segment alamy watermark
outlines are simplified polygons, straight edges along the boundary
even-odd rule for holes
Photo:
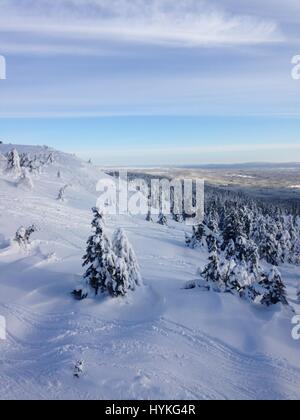
[[[127,171],[120,171],[117,176],[112,177],[101,178],[97,185],[97,191],[99,195],[97,202],[97,207],[103,210],[104,214],[115,215],[149,215],[153,216],[162,214],[166,216],[171,215],[175,215],[182,218],[190,225],[198,225],[203,221],[204,215],[204,180],[200,179],[174,179],[145,177],[134,177],[129,179]]]
[[[2,316],[0,316],[0,340],[5,340],[6,338],[6,321],[4,317]]]
[[[293,323],[294,327],[292,330],[292,338],[295,340],[300,340],[300,315],[295,315],[292,320],[292,325]]]
[[[292,59],[292,64],[293,66],[291,74],[293,79],[298,81],[299,79],[300,81],[300,55],[295,55]]]
[[[0,80],[6,80],[6,60],[4,56],[0,55]]]

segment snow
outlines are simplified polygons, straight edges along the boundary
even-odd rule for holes
[[[238,399],[300,399],[300,342],[291,338],[293,312],[280,306],[268,309],[257,307],[230,295],[203,291],[199,288],[189,290],[185,289],[186,282],[195,280],[197,267],[206,265],[207,255],[198,249],[194,250],[185,247],[185,233],[191,229],[169,220],[167,226],[146,222],[143,217],[107,217],[107,228],[111,236],[115,228],[123,228],[134,248],[140,265],[144,285],[124,298],[116,299],[91,297],[81,302],[75,301],[70,294],[80,281],[84,270],[81,266],[87,240],[90,234],[91,210],[97,201],[96,183],[103,174],[99,169],[70,155],[56,152],[55,164],[43,168],[42,174],[35,177],[33,190],[17,188],[15,180],[0,172],[0,316],[5,316],[7,328],[7,340],[0,340],[0,399]],[[287,265],[280,270],[288,287],[289,300],[299,315],[300,309],[296,299],[296,292],[300,279],[299,268]],[[12,241],[18,228],[33,224],[38,228],[29,247],[22,250]],[[0,153],[5,154],[14,147],[35,154],[50,152],[44,148],[0,145]],[[60,188],[67,184],[72,186],[66,191],[66,202],[56,201]],[[74,378],[74,367],[78,361],[84,362],[84,369],[79,378]],[[56,176],[61,171],[61,180]]]

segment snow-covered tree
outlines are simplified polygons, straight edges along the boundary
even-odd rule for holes
[[[51,152],[48,156],[45,164],[48,165],[50,165],[54,163],[54,154],[52,153]]]
[[[122,279],[121,285],[123,294],[126,294],[128,290],[135,290],[137,286],[141,285],[141,279],[140,268],[134,251],[132,246],[129,241],[123,229],[119,229],[114,233],[113,244],[113,250],[116,255],[122,262],[119,262],[120,268],[120,272]]]
[[[209,257],[209,261],[207,266],[205,268],[201,274],[201,277],[207,282],[209,287],[211,290],[219,292],[221,289],[223,285],[222,273],[220,267],[220,263],[218,255],[216,252],[212,252]]]
[[[184,222],[184,218],[182,214],[176,214],[172,213],[172,217],[174,221],[178,223],[182,223]]]
[[[207,228],[206,242],[208,247],[208,250],[210,253],[219,249],[219,235],[217,223],[215,220],[211,219],[208,223]]]
[[[95,290],[95,294],[98,295],[99,291],[102,293],[107,292],[112,296],[117,296],[120,294],[118,290],[117,274],[118,258],[113,252],[112,245],[106,234],[105,229],[103,214],[97,207],[92,209],[94,215],[92,223],[93,233],[88,240],[86,253],[83,259],[83,267],[88,267],[84,276],[89,286]]]
[[[8,153],[7,158],[7,166],[6,170],[9,174],[14,176],[17,177],[21,175],[21,170],[20,157],[18,152],[17,149],[14,148]]]
[[[278,303],[282,303],[284,305],[288,305],[287,297],[286,288],[282,280],[280,273],[276,267],[272,267],[272,268],[269,274],[264,274],[259,284],[264,289],[263,293],[262,298],[260,302],[263,305],[269,306],[274,305]]]
[[[78,379],[83,375],[84,371],[84,362],[82,361],[77,361],[74,366],[74,377]]]
[[[157,223],[163,226],[167,226],[168,223],[167,218],[162,212],[159,214],[158,221]]]
[[[30,243],[30,238],[32,235],[32,234],[36,232],[37,228],[33,225],[32,225],[27,228],[26,228],[23,226],[22,226],[18,229],[16,233],[15,240],[19,245],[20,247],[24,247],[26,248]]]
[[[57,199],[59,201],[64,202],[65,200],[65,195],[66,191],[69,187],[69,185],[66,185],[60,189],[59,192]]]
[[[193,226],[193,232],[191,237],[186,236],[186,242],[187,246],[193,249],[200,247],[207,247],[206,237],[207,233],[207,228],[204,222],[197,226]]]
[[[280,244],[276,239],[276,238],[272,233],[266,232],[261,241],[259,249],[261,258],[266,260],[269,264],[276,266],[278,266],[282,261],[281,257],[282,255],[282,250],[280,246]]]
[[[240,237],[244,236],[243,228],[241,220],[240,220],[238,212],[234,209],[232,210],[231,210],[227,217],[226,217],[224,222],[223,239],[222,249],[223,251],[227,248],[229,244],[233,242],[235,244],[238,237]]]

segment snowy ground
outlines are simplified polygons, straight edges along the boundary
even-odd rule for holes
[[[98,169],[71,156],[60,154],[56,164],[45,169],[43,174],[34,180],[34,191],[21,190],[12,179],[0,173],[0,315],[5,316],[7,323],[7,340],[0,342],[0,399],[288,399],[300,399],[300,342],[291,339],[292,314],[289,310],[257,308],[232,296],[182,289],[186,281],[194,279],[197,266],[204,266],[206,257],[196,250],[186,249],[184,242],[184,225],[172,224],[169,228],[145,222],[142,218],[108,218],[107,223],[110,231],[120,226],[125,229],[137,252],[145,285],[125,299],[88,299],[80,303],[73,300],[70,294],[82,275],[81,260],[85,250],[85,243],[90,232],[91,208],[96,202],[95,185],[101,174]],[[29,250],[22,251],[9,243],[19,226],[36,224],[39,229]],[[300,309],[296,302],[296,288],[300,280],[299,268],[287,266],[282,269],[283,277],[288,286],[290,301],[298,314]],[[85,361],[85,373],[79,380],[73,377],[74,362],[80,359]],[[69,183],[73,184],[67,191],[67,202],[63,203],[56,201],[59,188]],[[7,146],[0,146],[0,153],[7,151]],[[55,177],[59,168],[63,179]]]

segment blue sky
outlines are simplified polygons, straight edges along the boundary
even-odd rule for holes
[[[234,0],[84,0],[0,0],[0,52],[7,60],[7,80],[0,82],[0,139],[16,143],[48,144],[61,149],[78,153],[85,158],[91,156],[100,164],[162,164],[263,161],[300,161],[300,82],[291,79],[292,57],[300,53],[299,31],[300,17],[300,2],[293,0],[271,0],[246,2]]]

